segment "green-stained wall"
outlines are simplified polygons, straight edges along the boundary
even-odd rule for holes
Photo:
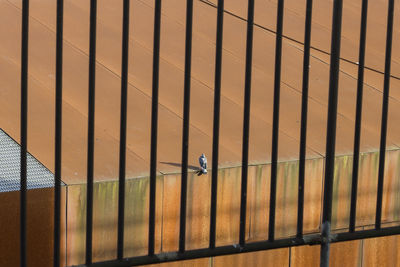
[[[94,183],[93,261],[99,261],[116,258],[118,194],[118,181]],[[178,250],[181,174],[166,174],[157,177],[156,210],[156,253],[161,252],[174,251]],[[126,183],[125,216],[125,257],[145,255],[147,251],[148,229],[149,177],[128,179]],[[218,175],[217,224],[217,245],[238,243],[239,225],[241,173],[241,167],[219,169]],[[187,232],[186,239],[187,249],[208,247],[211,174],[199,176],[193,172],[188,174],[187,223]],[[249,166],[246,237],[248,241],[265,240],[268,234],[270,182],[270,164]],[[297,161],[278,163],[275,234],[277,238],[292,236],[296,234],[299,165]],[[86,185],[72,185],[68,187],[67,255],[68,265],[84,263],[85,242]],[[357,227],[367,226],[374,223],[376,197],[378,153],[367,153],[360,155],[357,212]],[[304,233],[319,232],[322,209],[322,195],[324,175],[324,158],[306,160],[304,216]],[[334,229],[348,228],[352,172],[352,156],[336,157],[334,185],[332,224]],[[386,165],[383,204],[383,223],[398,221],[400,214],[400,186],[399,182],[400,168],[400,151],[388,151],[386,157]],[[309,266],[300,263],[314,258],[316,247],[277,250],[286,263],[290,257],[293,266]],[[363,255],[360,241],[346,243],[348,256],[358,253],[354,260],[354,266],[360,266]],[[218,266],[224,256],[208,261],[203,260],[192,261],[200,266]],[[227,262],[239,256],[225,257]],[[264,252],[269,258],[272,252]],[[340,246],[336,249],[341,256]],[[256,258],[262,259],[261,253]],[[294,255],[288,257],[289,252]]]

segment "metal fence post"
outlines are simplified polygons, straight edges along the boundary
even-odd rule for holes
[[[320,266],[325,267],[329,266],[330,240],[332,209],[332,198],[334,173],[335,153],[336,130],[338,89],[339,77],[339,68],[341,33],[342,11],[342,0],[335,0],[333,7],[333,14],[331,48],[330,73],[329,94],[327,125],[326,150],[326,160],[324,186],[323,214],[322,221],[322,233],[320,261]]]

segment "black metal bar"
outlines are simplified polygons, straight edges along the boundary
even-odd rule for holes
[[[158,106],[159,72],[160,43],[161,12],[161,0],[155,0],[154,30],[154,34],[153,61],[153,71],[152,94],[152,104],[151,127],[151,145],[150,168],[150,194],[149,217],[149,229],[148,252],[149,256],[154,254],[155,240],[155,222],[156,200],[156,179],[157,157],[157,138],[158,116]]]
[[[188,154],[189,142],[189,131],[190,109],[190,96],[191,74],[192,35],[193,13],[193,0],[187,0],[186,19],[186,30],[185,53],[185,68],[184,91],[184,99],[183,120],[182,149],[181,190],[180,215],[180,223],[179,246],[179,252],[183,253],[185,251],[186,229],[186,219],[187,185]]]
[[[57,0],[57,14],[56,47],[56,82],[55,119],[55,195],[54,218],[54,252],[53,267],[60,267],[60,254],[61,218],[61,179],[62,135],[62,75],[63,53],[63,12],[64,0]]]
[[[27,193],[27,136],[28,96],[28,51],[29,29],[29,0],[23,0],[22,5],[22,27],[21,34],[22,32],[21,45],[21,105],[20,136],[21,140],[20,161],[20,266],[23,267],[27,266]]]
[[[122,260],[124,251],[124,230],[125,208],[125,187],[126,165],[126,146],[127,124],[127,103],[128,73],[129,51],[129,16],[130,0],[124,0],[123,5],[123,22],[122,45],[122,55],[121,78],[121,100],[120,123],[120,137],[119,160],[119,184],[118,207],[118,229],[117,252],[117,258]]]
[[[305,27],[304,46],[303,69],[302,92],[302,98],[301,121],[300,141],[299,164],[299,174],[298,197],[298,204],[297,227],[297,237],[300,238],[303,236],[303,228],[304,206],[304,197],[305,175],[306,146],[307,123],[308,103],[309,74],[310,56],[311,33],[312,17],[312,0],[307,0],[306,9]]]
[[[178,253],[174,252],[164,253],[152,256],[140,256],[126,259],[123,261],[114,260],[94,263],[92,267],[124,267],[158,263],[185,260],[218,256],[253,252],[265,250],[282,248],[309,245],[318,245],[322,243],[321,236],[318,234],[309,234],[302,238],[297,238],[297,237],[275,240],[274,242],[262,241],[246,243],[244,247],[230,245],[226,246],[217,247],[213,249],[208,248],[191,250],[185,251],[185,253]],[[331,242],[334,243],[347,241],[396,235],[400,235],[400,226],[396,226],[379,229],[380,230],[375,229],[352,232],[338,233],[332,236]],[[87,265],[80,265],[77,267],[84,267]]]
[[[240,218],[239,244],[243,247],[245,244],[246,214],[247,200],[248,162],[248,158],[250,114],[251,94],[251,86],[252,64],[253,33],[254,15],[254,0],[249,0],[248,3],[247,36],[246,47],[246,59],[245,82],[244,112],[243,127],[242,154],[242,172],[241,195]]]
[[[383,191],[384,177],[385,159],[386,147],[387,125],[388,115],[389,95],[390,81],[391,59],[392,46],[393,24],[394,0],[389,0],[388,10],[387,29],[386,51],[385,60],[384,88],[383,95],[382,112],[381,129],[380,150],[379,159],[378,182],[376,212],[375,228],[380,230],[381,226],[382,206]]]
[[[270,198],[269,223],[268,233],[268,237],[269,241],[274,241],[275,221],[276,197],[277,171],[278,149],[279,125],[279,116],[280,94],[281,68],[282,46],[283,20],[284,0],[278,0],[277,17],[277,26],[275,56],[275,66],[274,89],[274,95],[273,118],[272,143],[271,164],[271,175]]]
[[[212,174],[211,197],[210,224],[209,248],[215,248],[216,230],[216,217],[217,199],[218,165],[219,139],[220,115],[220,106],[221,84],[222,53],[223,39],[223,20],[224,4],[224,0],[218,0],[217,17],[217,25],[215,70],[214,100],[213,136],[212,161]]]
[[[89,80],[88,111],[88,133],[87,178],[87,206],[86,229],[86,264],[89,265],[92,263],[92,241],[93,219],[93,188],[94,154],[94,139],[95,105],[95,79],[96,57],[96,28],[97,6],[97,0],[90,0],[90,27],[89,62]]]
[[[395,235],[399,235],[400,233],[400,228],[399,226],[395,226],[393,227],[387,227],[379,229],[374,229],[357,231],[353,232],[347,232],[335,234],[332,239],[331,242],[341,242],[346,241],[363,239],[381,237]]]
[[[361,124],[362,114],[362,104],[363,92],[364,72],[365,56],[366,38],[367,15],[368,5],[368,0],[363,0],[362,5],[361,20],[360,33],[359,56],[358,74],[357,93],[356,115],[355,124],[354,147],[353,159],[352,182],[351,202],[350,219],[349,228],[350,232],[355,232],[356,212],[357,195],[358,179],[358,170],[359,164],[360,144]]]
[[[334,175],[335,153],[336,130],[337,112],[338,93],[339,75],[339,64],[341,37],[342,11],[343,0],[335,0],[333,6],[333,17],[332,26],[331,47],[330,73],[329,94],[328,111],[327,122],[326,157],[324,187],[323,212],[322,221],[322,228],[321,232],[322,238],[320,260],[320,266],[325,267],[329,266],[330,232],[331,230],[332,204],[333,184]]]
[[[173,252],[163,253],[151,256],[140,256],[132,258],[128,258],[123,261],[117,261],[117,260],[94,263],[90,266],[103,267],[124,267],[166,262],[185,260],[217,256],[260,251],[269,249],[273,249],[296,246],[311,244],[318,244],[319,235],[314,235],[307,239],[300,239],[294,238],[280,239],[273,242],[263,241],[258,242],[246,243],[244,247],[228,245],[230,246],[223,246],[212,248],[205,248],[185,251],[184,253],[179,253]],[[81,265],[78,267],[84,267],[87,265]]]

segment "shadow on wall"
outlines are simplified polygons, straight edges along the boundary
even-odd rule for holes
[[[197,167],[192,165],[188,165],[188,169],[194,171],[195,171],[195,173],[199,176],[203,175],[203,172],[202,172],[200,167]],[[168,162],[161,162],[159,163],[165,164],[176,167],[182,167],[182,164],[178,163]]]
[[[159,163],[164,164],[176,167],[182,167],[182,164],[178,163],[170,162],[161,162]],[[200,167],[195,166],[191,165],[188,165],[188,169],[191,170],[195,171],[199,171],[201,170]]]

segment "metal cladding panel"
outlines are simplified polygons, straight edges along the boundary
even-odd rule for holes
[[[18,191],[20,188],[20,147],[18,143],[0,129],[0,193],[3,192]],[[54,187],[54,175],[43,165],[29,153],[27,155],[27,188],[30,189]]]

